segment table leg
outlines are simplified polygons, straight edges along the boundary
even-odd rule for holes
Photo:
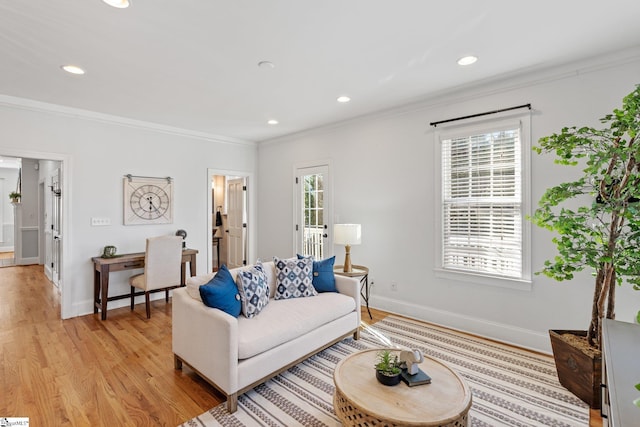
[[[363,276],[361,280],[362,285],[361,288],[361,295],[364,300],[366,305],[367,311],[371,320],[372,320],[372,316],[369,307],[369,297],[370,293],[368,279],[368,274]],[[363,291],[364,289],[364,294],[362,293]]]
[[[101,319],[106,321],[107,315],[108,290],[109,284],[109,266],[110,265],[106,264],[101,266],[100,278],[101,286]]]
[[[95,315],[98,311],[98,304],[100,300],[100,283],[101,277],[100,272],[94,265],[94,302],[93,306],[94,312]]]
[[[194,275],[195,277],[197,273],[196,264],[196,254],[192,254],[190,258],[190,274],[193,278]]]
[[[220,241],[218,240],[216,244],[216,256],[217,268],[219,271],[220,267]]]

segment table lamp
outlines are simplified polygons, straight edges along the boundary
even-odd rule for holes
[[[361,224],[334,224],[334,244],[345,245],[345,259],[343,269],[344,272],[352,273],[352,265],[350,257],[350,249],[351,245],[357,245],[361,244]]]

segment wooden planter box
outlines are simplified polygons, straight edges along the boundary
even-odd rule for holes
[[[600,389],[602,373],[602,357],[589,355],[565,341],[562,337],[563,334],[571,334],[586,337],[586,331],[564,330],[549,330],[552,348],[558,376],[560,383],[566,388],[594,409],[601,409],[601,389]]]

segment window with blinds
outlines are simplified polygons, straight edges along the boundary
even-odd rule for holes
[[[519,126],[512,126],[485,130],[447,139],[441,139],[442,227],[442,269],[501,276],[519,279],[523,277],[523,228],[522,191],[521,132]]]

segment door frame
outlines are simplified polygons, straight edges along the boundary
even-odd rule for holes
[[[293,186],[293,215],[292,236],[293,250],[298,251],[298,231],[295,226],[301,218],[299,211],[302,203],[301,196],[301,189],[295,181],[298,176],[301,169],[327,168],[327,182],[325,182],[325,187],[329,193],[324,195],[324,199],[328,204],[328,208],[324,215],[325,223],[328,227],[327,231],[328,237],[326,240],[326,246],[323,246],[325,259],[334,255],[333,235],[334,213],[334,193],[332,171],[332,161],[329,159],[315,161],[299,162],[293,165],[293,176],[292,180]]]
[[[73,246],[73,239],[71,225],[71,206],[72,202],[71,181],[72,158],[71,155],[56,153],[4,148],[0,148],[0,155],[11,157],[36,159],[41,160],[51,160],[60,162],[62,185],[61,215],[62,219],[61,223],[62,245],[59,277],[60,307],[60,313],[61,319],[68,319],[76,315],[73,305],[72,294],[67,288],[66,283],[66,273],[70,271],[71,257],[71,249]]]
[[[207,172],[205,193],[207,201],[207,236],[212,236],[213,228],[213,212],[215,212],[211,195],[211,186],[212,178],[217,175],[242,177],[246,179],[247,192],[246,197],[247,223],[247,264],[253,264],[257,256],[257,221],[256,210],[257,184],[254,173],[250,171],[234,170],[228,170],[213,168],[208,168]],[[208,237],[207,252],[207,272],[210,273],[213,269],[213,250],[211,237]]]

